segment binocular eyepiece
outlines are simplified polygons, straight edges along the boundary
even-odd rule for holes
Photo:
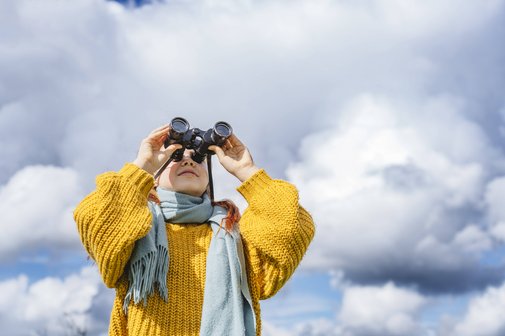
[[[204,160],[207,155],[216,154],[207,148],[212,145],[222,146],[225,142],[232,134],[232,128],[228,123],[221,121],[215,123],[214,127],[204,131],[198,128],[190,128],[189,122],[183,118],[179,117],[171,119],[170,126],[170,130],[167,138],[164,143],[165,148],[173,144],[180,144],[183,146],[172,154],[171,160],[178,161],[182,160],[185,148],[195,150],[191,157],[195,162],[200,163]]]

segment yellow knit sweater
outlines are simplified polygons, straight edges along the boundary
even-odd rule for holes
[[[122,303],[129,285],[124,270],[134,246],[135,241],[147,234],[151,226],[151,214],[147,205],[148,195],[154,184],[153,176],[128,162],[119,172],[109,172],[99,175],[96,180],[97,188],[80,202],[74,212],[74,217],[84,247],[96,263],[106,286],[117,289],[110,319],[109,335],[159,336],[164,335],[199,335],[205,279],[206,257],[212,234],[212,230],[209,225],[188,224],[167,224],[167,231],[170,260],[167,284],[169,299],[167,303],[157,295],[150,296],[146,305],[130,303],[127,317],[123,312]],[[271,179],[263,169],[257,172],[237,188],[249,204],[239,223],[244,246],[248,278],[257,324],[257,335],[261,335],[260,305],[258,300],[270,298],[283,286],[293,273],[304,255],[314,235],[315,228],[310,214],[299,205],[297,189],[286,181]]]

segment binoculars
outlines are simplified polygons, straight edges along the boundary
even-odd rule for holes
[[[216,154],[207,148],[212,145],[222,146],[225,142],[232,134],[232,128],[228,123],[221,121],[215,123],[214,127],[204,131],[198,128],[190,128],[188,121],[180,117],[176,117],[171,120],[169,133],[167,138],[164,143],[165,148],[173,144],[180,144],[183,146],[172,154],[171,160],[178,161],[182,160],[185,149],[192,149],[194,152],[191,157],[193,161],[200,163],[204,160],[206,156]]]

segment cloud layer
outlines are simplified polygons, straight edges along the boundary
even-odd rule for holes
[[[334,318],[306,321],[289,330],[265,321],[266,335],[472,335],[481,320],[478,309],[489,311],[489,316],[501,313],[504,259],[500,256],[505,238],[505,213],[501,205],[505,190],[504,123],[505,50],[501,42],[505,35],[505,2],[501,0],[467,1],[412,1],[407,4],[396,0],[356,1],[273,1],[181,0],[128,9],[114,2],[87,0],[43,4],[29,0],[13,1],[0,0],[0,156],[0,209],[3,234],[0,238],[0,262],[4,265],[37,256],[41,250],[51,257],[81,249],[71,216],[72,207],[93,188],[96,174],[115,169],[134,159],[141,138],[176,115],[186,117],[194,127],[207,128],[219,120],[227,120],[250,149],[258,165],[264,167],[273,177],[289,179],[298,187],[303,205],[314,215],[318,234],[299,271],[333,272],[341,283],[342,302],[338,308],[329,308],[320,297],[299,296],[309,303],[308,316],[322,307],[333,311]],[[50,322],[74,312],[80,323],[108,310],[92,271],[78,269],[61,279],[53,277],[32,281],[24,275],[0,280],[0,286],[14,296],[0,305],[1,324],[14,332],[21,325],[40,331]],[[427,326],[422,318],[437,296],[476,293],[462,317],[450,315],[435,319],[438,326]],[[234,190],[238,182],[214,162],[217,197],[232,198],[244,208],[246,203]],[[481,333],[494,336],[503,332],[503,325],[495,320]],[[82,287],[80,304],[65,295]],[[370,311],[356,308],[361,300],[369,301]],[[56,306],[48,306],[46,292],[54,294]],[[21,297],[15,309],[7,311],[7,303]],[[103,332],[106,323],[101,321],[91,335]],[[374,310],[379,301],[384,310]]]
[[[0,188],[0,211],[2,215],[2,221],[3,233],[0,238],[0,262],[12,261],[22,256],[29,256],[48,248],[54,251],[63,251],[67,249],[80,247],[79,240],[71,212],[82,195],[78,182],[78,176],[72,169],[49,166],[29,166],[19,171],[11,178],[7,184]]]

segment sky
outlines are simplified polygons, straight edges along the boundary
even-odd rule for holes
[[[300,202],[312,215],[317,229],[315,238],[295,274],[276,296],[261,303],[264,336],[505,336],[505,192],[505,0],[356,0],[182,0],[122,3],[100,0],[47,1],[27,0],[0,0],[0,156],[0,285],[0,326],[6,335],[67,335],[69,331],[85,331],[90,335],[106,335],[114,292],[102,284],[95,265],[86,258],[71,213],[80,200],[94,189],[96,176],[107,171],[116,171],[135,158],[140,142],[150,131],[180,115],[194,127],[209,128],[217,121],[226,120],[250,150],[256,163],[272,177],[292,182],[299,190]],[[214,161],[215,198],[232,198],[243,211],[248,204],[236,190],[240,183]]]

